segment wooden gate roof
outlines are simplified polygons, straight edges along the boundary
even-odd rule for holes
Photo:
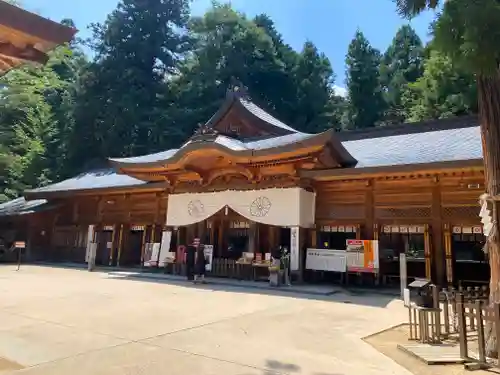
[[[28,62],[45,63],[48,59],[47,52],[59,45],[67,42],[71,40],[75,34],[76,30],[53,21],[49,20],[10,4],[0,0],[0,75],[15,67],[23,63]]]

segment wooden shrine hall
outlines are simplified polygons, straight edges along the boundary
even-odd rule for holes
[[[97,241],[97,265],[141,266],[145,259],[145,243],[161,243],[165,233],[169,233],[168,247],[171,252],[199,237],[203,243],[213,245],[214,259],[239,259],[249,253],[256,259],[265,259],[272,249],[280,245],[290,248],[292,271],[298,279],[328,278],[329,273],[306,268],[306,255],[311,248],[318,254],[334,249],[345,250],[347,240],[374,240],[378,245],[379,279],[388,283],[399,277],[399,255],[405,252],[409,277],[428,277],[441,284],[487,282],[490,269],[481,250],[484,240],[479,216],[478,196],[485,190],[480,131],[475,116],[354,131],[336,132],[332,129],[316,134],[306,134],[295,130],[255,104],[243,88],[233,87],[219,110],[186,142],[178,148],[148,155],[109,160],[110,168],[90,171],[70,179],[24,192],[24,197],[0,205],[0,225],[23,232],[29,244],[28,254],[32,260],[84,262],[88,241]]]

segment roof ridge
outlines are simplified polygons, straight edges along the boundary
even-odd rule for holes
[[[442,119],[434,119],[417,122],[412,122],[388,126],[349,130],[336,132],[335,135],[340,141],[345,141],[365,139],[421,133],[436,131],[474,127],[479,125],[477,115],[468,115],[466,116],[459,116]]]

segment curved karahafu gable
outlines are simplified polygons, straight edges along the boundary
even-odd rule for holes
[[[356,165],[357,161],[342,145],[335,137],[333,129],[317,134],[310,134],[299,132],[276,118],[252,102],[249,96],[242,88],[233,87],[228,93],[225,101],[219,110],[183,145],[178,149],[173,149],[154,154],[128,158],[110,159],[111,165],[125,173],[133,169],[135,173],[140,169],[162,168],[169,169],[179,169],[190,154],[203,150],[210,150],[239,162],[249,163],[280,160],[293,156],[309,155],[313,153],[320,153],[324,148],[328,152],[330,162],[326,163],[325,167],[350,167]]]
[[[209,141],[189,141],[180,148],[143,156],[117,159],[109,159],[114,167],[125,170],[129,168],[147,168],[160,167],[173,164],[181,163],[186,156],[195,151],[202,150],[215,150],[228,156],[250,159],[265,157],[268,159],[280,159],[283,153],[292,151],[300,154],[302,148],[306,154],[312,146],[323,147],[330,145],[335,149],[339,164],[343,166],[352,166],[356,164],[356,160],[350,155],[340,142],[336,142],[333,136],[333,129],[322,133],[316,134],[295,133],[278,137],[274,137],[256,141],[243,142],[221,135]]]
[[[0,75],[15,67],[23,63],[28,62],[45,63],[48,59],[47,52],[59,45],[70,41],[76,32],[76,30],[47,19],[0,0]]]

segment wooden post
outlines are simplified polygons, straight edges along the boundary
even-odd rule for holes
[[[430,249],[431,243],[430,245],[429,230],[429,226],[425,223],[424,230],[424,242],[425,264],[425,272],[426,278],[430,280],[432,279],[431,270],[431,253]]]
[[[435,314],[435,323],[436,337],[434,338],[434,342],[437,342],[441,340],[441,311],[440,306],[441,308],[440,299],[440,295],[438,287],[435,285],[432,286],[433,296],[433,307],[437,310],[432,313]]]
[[[374,182],[375,181],[371,180],[366,181],[367,189],[365,195],[365,218],[366,216],[364,239],[371,240],[369,239],[378,240],[378,230],[374,230],[376,225],[375,220],[375,211],[374,188]]]
[[[114,251],[115,249],[116,243],[117,225],[118,224],[114,224],[113,227],[112,236],[111,240],[112,244],[110,251],[109,258],[109,266],[112,266],[113,264]]]
[[[446,256],[443,247],[443,233],[441,188],[439,182],[439,177],[435,175],[434,180],[435,182],[432,188],[432,204],[431,208],[432,226],[432,259],[435,272],[435,283],[441,286],[446,284]]]
[[[119,268],[120,264],[120,260],[123,244],[123,235],[124,225],[122,224],[120,224],[119,233],[118,251],[117,258],[117,265]]]
[[[494,328],[496,331],[496,337],[500,339],[500,304],[498,303],[494,303],[493,305],[494,315],[493,313],[494,324]],[[497,346],[496,351],[497,349],[497,353],[500,353],[500,340],[497,339],[496,342]],[[497,364],[499,368],[500,366],[500,362],[499,360]]]
[[[360,224],[357,224],[356,227],[356,240],[361,240],[361,228]]]
[[[451,224],[445,224],[444,227],[444,242],[445,246],[446,266],[446,275],[447,281],[449,285],[453,284],[454,277],[453,272],[452,246],[451,238],[450,225]]]
[[[479,360],[480,364],[486,364],[486,358],[485,337],[484,326],[483,322],[482,303],[480,300],[476,300],[475,305],[477,325],[478,339],[478,350]]]
[[[311,231],[311,246],[312,248],[316,248],[317,246],[317,230],[316,228],[312,228]]]
[[[464,297],[462,293],[459,293],[457,296],[458,301],[457,305],[459,333],[460,355],[462,359],[468,359],[467,336],[466,318],[465,314]]]
[[[146,240],[148,226],[146,224],[144,227],[143,234],[141,242],[141,267],[143,266],[144,262],[144,256]]]

